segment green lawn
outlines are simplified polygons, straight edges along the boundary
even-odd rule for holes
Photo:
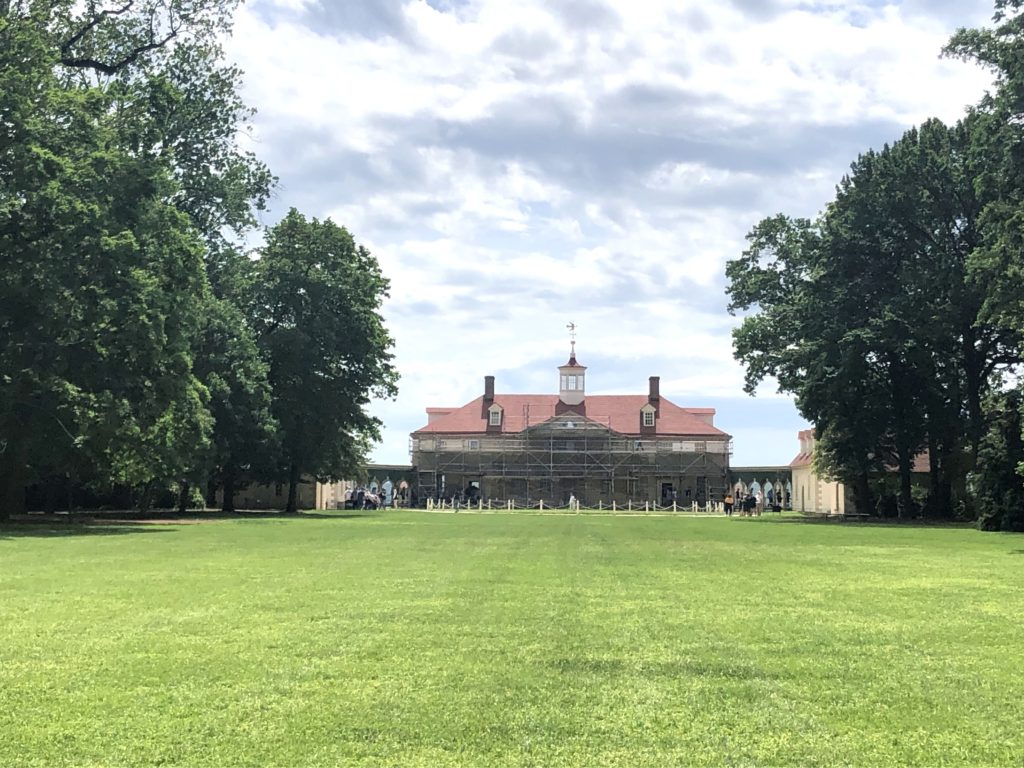
[[[467,515],[386,512],[360,517],[310,515],[294,519],[241,519],[193,525],[0,526],[0,765],[413,766],[926,765],[1024,765],[1024,537],[948,528],[882,527],[759,520],[589,516]]]

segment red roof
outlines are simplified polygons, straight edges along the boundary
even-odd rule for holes
[[[812,461],[812,453],[807,453],[801,452],[791,461],[789,466],[794,468],[798,467],[809,466]]]
[[[646,395],[591,395],[584,398],[585,418],[609,427],[614,432],[629,435],[640,435],[640,409],[650,401]],[[517,433],[528,427],[543,423],[556,415],[557,395],[506,395],[496,394],[493,401],[503,409],[502,433]],[[684,409],[661,396],[658,406],[659,414],[656,423],[656,434],[701,437],[714,437],[729,438],[727,434],[707,422],[706,416],[714,413],[714,409]],[[433,422],[415,432],[423,433],[468,434],[487,433],[487,419],[482,396],[446,415],[434,417]]]

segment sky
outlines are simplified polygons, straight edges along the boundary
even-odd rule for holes
[[[383,311],[401,378],[397,400],[371,403],[385,427],[372,461],[408,464],[408,433],[426,424],[426,407],[459,406],[482,394],[484,375],[495,375],[497,393],[558,394],[557,368],[569,357],[568,322],[577,324],[577,358],[587,367],[587,394],[646,394],[649,375],[661,376],[661,395],[684,407],[714,407],[717,426],[733,436],[733,466],[787,464],[797,452],[797,431],[807,426],[789,397],[767,381],[752,398],[743,392],[743,366],[732,357],[731,332],[741,320],[727,313],[725,263],[743,252],[746,235],[760,219],[778,213],[812,218],[833,198],[835,186],[860,152],[892,141],[930,116],[952,122],[982,96],[991,79],[977,66],[940,57],[941,47],[958,27],[987,25],[992,15],[992,0],[865,0],[718,0],[252,0],[240,9],[227,55],[245,71],[244,97],[258,112],[244,141],[280,179],[263,224],[273,225],[290,207],[344,225],[375,255],[392,284]]]

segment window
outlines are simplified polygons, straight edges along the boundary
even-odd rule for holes
[[[490,410],[489,415],[489,424],[492,426],[500,426],[502,422],[502,411],[497,408]]]
[[[467,450],[479,450],[480,446],[480,441],[477,439],[471,439],[467,440],[465,446]]]
[[[655,424],[655,413],[652,411],[643,411],[643,427],[653,427]]]
[[[560,376],[561,382],[561,390],[566,391],[582,391],[584,387],[584,375],[568,374],[564,374]]]

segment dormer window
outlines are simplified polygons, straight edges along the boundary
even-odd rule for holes
[[[489,407],[489,426],[500,426],[502,423],[502,407],[496,404]]]
[[[648,403],[641,408],[641,423],[643,427],[648,428],[655,426],[656,412],[655,408]]]

